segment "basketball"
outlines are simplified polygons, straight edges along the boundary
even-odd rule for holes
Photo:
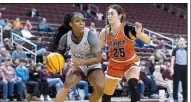
[[[53,72],[59,72],[64,68],[65,62],[64,58],[61,54],[57,53],[50,53],[46,58],[44,62],[45,68],[48,70],[46,71]]]

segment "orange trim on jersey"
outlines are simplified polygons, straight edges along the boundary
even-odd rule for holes
[[[139,64],[138,63],[140,60],[139,59],[137,60],[136,61],[132,63],[128,63],[127,65],[127,63],[123,64],[119,64],[119,63],[116,65],[110,65],[110,63],[106,72],[107,76],[111,76],[107,78],[115,79],[119,79],[123,77],[125,73],[129,71],[133,66],[137,66],[137,68],[139,68]]]

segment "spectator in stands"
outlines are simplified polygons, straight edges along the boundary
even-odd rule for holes
[[[47,80],[49,84],[49,87],[53,86],[54,85],[55,85],[57,93],[59,90],[63,85],[63,83],[60,78],[56,78],[54,73],[49,72],[45,69],[47,68],[45,68],[40,71],[41,75],[41,79],[43,80]]]
[[[146,63],[146,67],[149,68],[150,75],[151,73],[152,75],[155,70],[154,65],[155,67],[155,57],[154,56],[150,56],[147,62]]]
[[[163,79],[173,80],[172,79],[172,78],[170,74],[170,71],[168,70],[170,67],[170,62],[168,62],[166,63],[166,67],[165,69],[162,65],[161,67],[161,71]]]
[[[24,84],[23,88],[26,89],[26,86],[32,86],[33,90],[32,97],[28,97],[27,96],[28,100],[35,101],[40,101],[40,99],[36,97],[37,95],[38,90],[39,86],[39,83],[32,80],[29,80],[29,70],[25,67],[27,66],[25,66],[27,62],[25,59],[21,59],[19,60],[20,64],[21,65],[17,66],[15,72],[16,70],[16,74],[19,79],[22,79],[23,83],[24,82],[23,86]],[[25,96],[27,93],[25,89],[25,91]]]
[[[165,88],[167,88],[168,94],[170,94],[170,96],[172,96],[173,88],[172,83],[173,82],[167,79],[163,79],[160,66],[158,65],[155,66],[155,72],[154,70],[153,76],[157,86],[161,86]]]
[[[172,76],[170,75],[170,71],[168,70],[170,67],[170,62],[167,62],[166,64],[166,68],[163,68],[161,65],[161,71],[163,79],[172,81]],[[181,100],[182,96],[182,93],[181,95],[182,91],[182,85],[181,81],[179,81],[178,90],[178,96]]]
[[[56,87],[56,92],[60,91],[59,90],[63,85],[63,83],[60,78],[56,78],[54,73],[48,72],[46,69],[46,68],[42,69],[40,72],[41,80],[43,81],[47,81],[49,86],[49,87],[54,86]],[[49,96],[47,96],[48,100],[51,100]]]
[[[4,66],[1,66],[2,71],[0,71],[0,73],[2,76],[2,78],[8,82],[9,98],[10,101],[13,101],[14,97],[13,98],[14,84],[17,84],[17,92],[18,96],[17,97],[17,101],[23,101],[22,97],[21,99],[22,91],[22,80],[17,78],[16,75],[15,70],[10,66],[12,62],[10,61],[12,61],[9,57],[5,57],[4,62]]]
[[[2,80],[0,76],[0,88],[2,85],[1,93],[2,91],[2,100],[0,100],[0,101],[5,102],[9,102],[9,99],[7,99],[7,91],[8,93],[7,89],[8,90],[7,86],[8,88],[7,81]]]
[[[73,97],[74,95],[75,100],[79,100],[79,96],[77,92],[77,87],[83,87],[84,89],[84,100],[89,100],[89,96],[88,89],[89,91],[88,86],[88,82],[84,80],[80,80],[77,84],[72,87]]]
[[[165,42],[164,40],[160,40],[159,42],[158,40],[158,44],[157,48],[160,49],[164,49],[162,50],[166,49]]]
[[[151,48],[155,47],[154,48],[158,46],[158,40],[156,36],[157,35],[152,35],[149,47],[153,47]]]
[[[102,70],[105,72],[107,70],[108,62],[109,64],[107,53],[103,52],[102,53],[102,58],[101,62],[102,66]]]
[[[96,29],[95,24],[96,23],[92,22],[91,21],[89,29],[90,28],[92,30],[97,34],[98,34]]]
[[[144,95],[145,86],[143,81],[141,80],[138,81],[139,86],[140,98],[143,99],[145,98]],[[141,61],[140,68],[145,69],[145,62]],[[145,71],[145,73],[146,73],[146,72]]]
[[[10,33],[10,37],[11,37],[13,33],[19,35],[17,36],[23,37],[21,31],[23,27],[22,22],[21,24],[20,19],[18,16],[14,22],[13,21],[12,28],[13,28]],[[14,36],[13,40],[16,42],[21,43],[21,39],[15,36]]]
[[[12,24],[10,23],[8,19],[7,19],[3,22],[5,22],[5,25],[4,30],[11,30],[12,26]]]
[[[48,32],[54,32],[55,30],[49,25],[47,24],[49,23],[47,23],[45,18],[40,18],[40,19],[38,27],[39,31]]]
[[[6,79],[4,78],[3,77],[1,73],[0,76],[0,88],[2,86],[3,87],[1,91],[2,91],[3,94],[2,95],[3,101],[8,102],[7,96],[8,92],[8,83]],[[0,66],[0,72],[3,72],[3,70]]]
[[[166,49],[165,41],[164,40],[160,40],[159,42],[158,40],[158,44],[157,49],[161,49],[161,51],[166,52],[167,48]]]
[[[48,93],[46,90],[48,89],[48,82],[46,81],[41,81],[40,76],[40,64],[36,64],[33,62],[32,61],[30,65],[29,80],[31,81],[40,83],[39,84],[40,94],[42,95],[41,98],[43,97],[44,98],[40,100],[42,101],[48,101],[47,97]]]
[[[21,37],[23,37],[21,31],[21,29],[12,29],[10,33],[10,38],[12,42],[12,40],[11,35],[12,37],[13,33],[17,35],[20,37],[15,36],[13,38],[13,40],[18,43],[23,43],[21,39],[22,38],[18,38]]]
[[[165,42],[166,41],[162,40],[161,41],[160,40],[157,48],[159,48],[166,56],[170,56],[172,52],[170,51],[173,49],[168,49],[166,45],[165,46]]]
[[[143,87],[145,87],[143,81],[141,80],[138,81],[139,86],[140,96],[141,100],[142,99],[146,98],[144,96],[144,92],[145,88]]]
[[[166,56],[164,52],[163,53],[161,49],[156,49],[153,54],[154,57],[156,62],[160,61],[158,60],[162,60],[166,59]]]
[[[15,27],[17,28],[11,29],[10,36],[11,38],[12,34],[13,33],[14,33],[20,36],[21,37],[23,37],[21,32],[22,28],[21,30],[19,27]],[[19,38],[16,38],[14,35],[14,40],[18,40],[19,42]]]
[[[12,53],[12,57],[13,61],[17,59],[24,58],[28,58],[26,54],[23,50],[21,46],[21,44],[16,44],[16,46],[15,44],[16,48]]]
[[[38,81],[40,86],[40,88],[39,86],[41,96],[40,97],[41,101],[48,101],[47,97],[48,95],[48,90],[47,92],[48,86],[48,82],[45,80],[41,80],[40,78],[40,74],[41,64],[37,63],[38,64],[34,64],[32,65],[31,63],[31,65],[30,69],[31,67],[30,72],[30,79],[28,80]]]
[[[23,27],[22,23],[20,22],[20,18],[18,16],[14,22],[13,20],[12,28],[15,29],[22,29]]]
[[[75,3],[74,2],[73,6],[78,7],[79,7],[79,8],[82,12],[84,9],[83,4]]]
[[[22,36],[27,39],[29,39],[35,36],[31,34],[30,31],[32,28],[32,26],[29,20],[26,20],[26,21],[25,25],[21,31]]]
[[[31,22],[28,20],[26,20],[25,25],[23,29],[24,29],[29,31],[33,28]]]
[[[4,29],[5,26],[5,22],[3,18],[2,17],[2,13],[0,11],[0,27],[1,25]]]
[[[79,4],[79,7],[82,12],[84,9],[84,8],[83,4]]]
[[[86,19],[93,18],[95,17],[91,14],[91,10],[89,9],[87,9],[86,13],[84,15]]]
[[[98,21],[103,20],[103,15],[100,11],[96,13],[97,19]]]
[[[5,59],[5,57],[8,57],[12,59],[12,58],[9,52],[3,47],[1,48],[0,49],[0,62],[3,62]]]
[[[158,40],[156,36],[157,35],[152,35],[151,40],[152,43],[154,44],[158,44]]]
[[[14,60],[12,66],[14,69],[18,66],[20,65],[19,59],[15,59],[17,60]]]
[[[157,93],[156,95],[157,87],[156,89],[156,84],[152,75],[147,73],[147,71],[146,71],[148,68],[144,66],[142,66],[141,69],[140,76],[140,80],[142,80],[145,86],[148,86],[146,87],[150,88],[151,92],[150,97],[156,99],[160,98],[159,97]]]
[[[2,41],[4,41],[4,46],[9,53],[11,53],[14,49],[14,48],[10,43],[9,39],[7,38],[6,38]]]
[[[38,12],[35,8],[31,8],[33,9],[27,13],[27,16],[32,17],[39,17],[40,16]]]
[[[43,44],[42,43],[42,38],[37,38],[37,45],[36,43],[37,47],[37,50],[36,54],[42,56],[46,51],[47,53],[47,51]]]

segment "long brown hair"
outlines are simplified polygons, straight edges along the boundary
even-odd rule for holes
[[[125,17],[125,13],[124,9],[120,6],[116,4],[112,4],[114,5],[109,6],[107,10],[108,12],[110,8],[111,10],[111,8],[116,10],[119,16],[119,14],[122,14],[121,21],[120,19],[121,23],[124,22]],[[107,20],[107,25],[108,23],[108,18]]]

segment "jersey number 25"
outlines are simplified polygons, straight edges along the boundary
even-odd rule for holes
[[[125,52],[124,48],[115,48],[113,49],[114,55],[114,57],[125,57]]]

